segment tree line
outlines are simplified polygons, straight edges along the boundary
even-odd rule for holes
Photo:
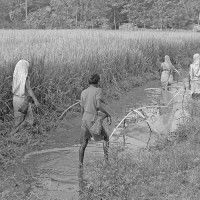
[[[0,28],[41,28],[45,29],[64,28],[99,28],[118,29],[120,25],[127,23],[131,24],[131,26],[140,28],[167,29],[187,29],[191,28],[191,25],[199,23],[200,4],[199,0],[0,0]]]

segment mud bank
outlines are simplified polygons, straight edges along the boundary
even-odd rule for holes
[[[36,151],[28,153],[24,156],[21,168],[25,170],[29,170],[33,176],[33,178],[43,185],[47,200],[64,200],[79,199],[79,195],[80,187],[85,184],[88,185],[82,172],[78,170],[78,157],[80,128],[81,118],[79,113],[74,113],[66,116],[66,117],[55,131],[50,136],[48,140],[44,146]],[[130,92],[122,97],[117,101],[111,103],[107,108],[112,116],[113,120],[112,126],[105,126],[109,134],[109,136],[119,122],[127,113],[130,109],[134,109],[142,106],[155,105],[157,100],[161,98],[159,90],[151,89],[155,92],[149,92],[144,89],[151,88],[159,88],[159,81],[151,81],[145,85],[134,89]],[[153,127],[154,127],[160,130],[162,129],[170,131],[173,123],[174,129],[178,125],[179,115],[177,111],[182,109],[182,103],[183,92],[177,93],[177,89],[171,91],[168,96],[169,100],[175,93],[177,98],[174,98],[171,105],[169,108],[155,109],[157,111],[152,113],[152,109],[147,109],[145,112]],[[135,150],[146,147],[150,136],[149,128],[144,120],[135,125],[125,134],[126,146],[130,149]],[[103,151],[101,142],[95,143],[91,141],[86,150],[84,165],[86,165],[96,159],[103,159]],[[112,137],[110,145],[122,144],[123,146],[124,138],[120,131],[121,126]],[[159,136],[156,131],[152,131],[149,146],[157,140]],[[163,132],[160,135],[167,134]],[[174,120],[175,115],[177,120]],[[150,114],[148,117],[148,110]],[[135,114],[131,117],[134,118]]]
[[[81,118],[79,113],[74,113],[66,116],[57,129],[53,132],[44,146],[36,151],[26,154],[23,159],[23,168],[29,168],[34,175],[36,179],[40,180],[45,186],[45,192],[47,192],[49,199],[56,200],[54,199],[65,200],[78,199],[79,193],[79,185],[83,182],[84,178],[80,178],[80,174],[78,168],[78,156],[80,128]],[[145,88],[159,87],[159,81],[151,81],[145,85],[134,89],[126,95],[121,96],[120,100],[110,103],[107,109],[112,116],[113,122],[111,126],[104,125],[110,135],[114,128],[122,117],[126,114],[129,108],[137,107],[141,105],[148,105],[150,101],[146,92],[144,92]],[[103,160],[103,151],[101,142],[99,143],[95,143],[92,141],[89,145],[86,150],[85,161],[85,165],[93,160],[98,158]],[[135,148],[142,147],[146,145],[147,136],[144,133],[143,138],[135,139]],[[113,140],[113,144],[115,143]]]

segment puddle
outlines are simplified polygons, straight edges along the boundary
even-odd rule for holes
[[[77,144],[76,146],[63,148],[57,148],[40,151],[31,153],[26,155],[23,161],[24,164],[27,168],[32,169],[32,172],[42,183],[44,185],[47,192],[50,196],[52,200],[57,199],[65,200],[78,199],[79,193],[80,187],[79,189],[79,184],[83,184],[85,178],[80,176],[80,172],[78,166],[78,153],[79,147]],[[93,158],[98,158],[103,159],[103,148],[101,143],[97,143],[91,142],[88,146],[85,153],[85,163],[92,161]]]
[[[24,157],[23,162],[24,167],[29,168],[37,179],[41,181],[44,186],[44,188],[51,200],[79,200],[79,192],[83,186],[87,184],[82,171],[79,171],[78,164],[78,157],[79,145],[69,146],[66,145],[71,134],[77,135],[79,139],[80,125],[80,115],[79,117],[64,122],[54,135],[53,142],[49,144],[48,149],[29,153]],[[119,133],[123,130],[123,125],[120,126],[111,139],[110,146],[119,143],[123,144],[124,140],[127,148],[136,149],[147,146],[147,143],[152,144],[160,137],[155,129],[164,134],[164,131],[171,131],[177,128],[179,121],[178,121],[183,112],[185,99],[184,98],[185,92],[183,91],[176,93],[181,89],[172,89],[167,95],[166,100],[167,104],[174,97],[168,107],[159,108],[152,107],[143,109],[144,113],[148,119],[152,130],[151,136],[149,127],[145,120],[137,121],[137,126],[130,126],[126,129],[126,133],[119,136]],[[152,88],[144,91],[145,87],[142,87],[128,96],[131,98],[125,97],[128,100],[121,101],[121,108],[126,106],[126,112],[132,108],[137,103],[133,99],[134,94],[136,94],[136,100],[140,99],[140,104],[151,105],[155,106],[160,104],[161,97],[161,93],[160,89]],[[85,166],[86,164],[98,158],[103,160],[103,151],[102,142],[95,143],[91,141],[86,149],[84,161]],[[109,129],[106,127],[110,134],[119,121],[118,117],[113,119],[114,125]],[[124,116],[124,114],[116,103],[116,109]],[[128,118],[129,121],[133,120],[134,122],[135,113]],[[158,82],[154,82],[156,83],[151,85],[157,87]],[[144,99],[143,103],[141,99]]]

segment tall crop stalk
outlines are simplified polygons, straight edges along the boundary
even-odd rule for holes
[[[87,86],[87,76],[92,72],[97,72],[101,74],[102,80],[102,85],[110,94],[110,88],[114,87],[119,93],[122,81],[124,87],[131,85],[138,85],[136,82],[151,73],[156,73],[158,66],[157,60],[162,61],[163,57],[167,54],[171,57],[174,64],[178,63],[183,67],[187,67],[191,61],[192,55],[200,50],[200,37],[197,33],[185,32],[147,32],[143,31],[139,32],[114,31],[93,30],[95,31],[71,30],[53,30],[49,31],[39,30],[4,30],[0,32],[0,77],[1,100],[7,102],[12,97],[11,88],[11,84],[12,78],[6,79],[7,77],[11,77],[16,63],[21,59],[26,59],[30,61],[31,65],[31,83],[34,90],[41,103],[46,105],[50,108],[54,109],[58,106],[72,103],[75,99],[79,99],[80,91]],[[130,80],[135,82],[129,82]]]

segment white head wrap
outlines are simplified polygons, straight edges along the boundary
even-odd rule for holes
[[[171,62],[170,58],[167,54],[165,57],[165,62],[171,70],[172,67],[173,69],[173,66]]]
[[[16,65],[13,75],[13,85],[12,89],[13,93],[14,94],[18,96],[23,96],[25,93],[25,88],[26,80],[28,76],[28,74],[29,62],[25,60],[20,60]]]
[[[191,67],[193,71],[193,75],[198,77],[200,75],[200,71],[199,66],[200,68],[200,54],[194,54],[193,59],[193,64],[192,62]]]

